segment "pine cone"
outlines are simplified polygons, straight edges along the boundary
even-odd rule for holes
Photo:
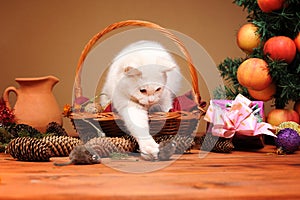
[[[98,137],[90,139],[87,143],[83,144],[85,145],[87,149],[93,149],[101,158],[105,157],[109,157],[111,153],[116,153],[116,152],[120,153],[124,153],[126,152],[122,146],[122,143],[126,143],[127,140],[123,138],[118,138],[120,139],[117,143],[116,141],[118,140],[108,137]]]
[[[158,135],[160,136],[155,136],[154,139],[157,143],[167,142],[172,141],[176,143],[175,155],[176,154],[182,154],[190,150],[190,149],[194,142],[194,140],[192,136],[174,135]]]
[[[29,125],[25,124],[17,124],[15,125],[10,127],[8,130],[15,138],[20,137],[24,137],[41,138],[43,136],[38,130]]]
[[[51,151],[47,143],[41,140],[36,138],[24,137],[20,137],[12,140],[9,143],[6,150],[12,157],[22,161],[49,161],[49,160],[51,156]]]
[[[127,134],[125,135],[124,135],[120,138],[124,138],[122,140],[124,139],[126,141],[123,141],[123,147],[125,151],[130,152],[136,152],[139,148],[138,144],[136,140],[133,136]]]
[[[76,146],[82,142],[78,139],[73,137],[67,136],[47,136],[41,139],[41,140],[49,145],[49,147],[52,153],[51,156],[56,157],[60,157],[69,156],[69,155],[75,146]]]
[[[217,137],[210,134],[207,134],[200,137],[196,138],[195,139],[195,143],[200,145],[201,146],[201,150],[207,151],[211,151],[221,153],[229,153],[235,148],[230,140],[230,139],[223,138],[221,137]]]
[[[156,143],[158,143],[158,144],[162,142],[172,140],[174,137],[174,135],[157,135],[153,136],[153,137]]]
[[[56,122],[51,122],[47,125],[46,132],[46,133],[51,134],[58,136],[68,136],[67,132],[66,131],[63,127],[63,126],[59,124]]]
[[[174,141],[176,142],[176,149],[175,153],[178,154],[182,154],[186,152],[190,151],[191,148],[194,143],[194,137],[190,136],[184,136],[176,135],[173,140]]]
[[[232,151],[234,148],[234,146],[232,142],[228,139],[224,138],[220,138],[217,142],[218,143],[214,146],[213,151],[215,152],[224,153],[228,153],[232,152]]]

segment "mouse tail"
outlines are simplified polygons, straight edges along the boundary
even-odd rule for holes
[[[62,163],[53,162],[55,163],[52,163],[56,166],[66,166],[74,163],[73,162],[71,159],[70,161]]]

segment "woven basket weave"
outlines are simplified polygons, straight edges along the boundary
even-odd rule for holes
[[[191,112],[180,111],[164,113],[165,112],[160,112],[154,113],[149,116],[150,131],[151,135],[157,134],[170,135],[180,134],[185,135],[190,135],[194,132],[198,125],[201,117],[206,111],[200,106],[201,100],[198,84],[197,72],[192,62],[191,57],[186,48],[176,36],[164,28],[154,23],[146,21],[136,20],[128,20],[115,23],[110,25],[92,37],[88,43],[87,43],[82,52],[77,65],[75,77],[74,90],[75,99],[81,97],[82,97],[81,74],[82,66],[89,52],[102,36],[116,29],[128,26],[133,26],[146,27],[160,32],[175,43],[184,55],[187,62],[191,78],[193,95],[195,103],[198,105],[198,109]],[[78,111],[77,112],[73,112],[68,116],[72,122],[79,135],[90,134],[94,132],[99,133],[99,129],[104,132],[106,136],[120,136],[127,132],[127,130],[122,120],[117,114],[110,112],[105,112],[94,114]]]

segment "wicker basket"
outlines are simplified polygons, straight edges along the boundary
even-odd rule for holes
[[[178,111],[165,113],[161,112],[154,113],[149,116],[150,132],[153,136],[154,134],[173,135],[178,134],[189,135],[193,134],[199,123],[200,118],[206,111],[200,105],[201,100],[198,85],[197,71],[192,63],[191,57],[184,45],[172,33],[158,25],[147,21],[133,20],[126,20],[128,21],[123,21],[112,24],[97,34],[87,43],[82,52],[76,69],[74,91],[75,99],[81,97],[82,97],[81,78],[81,71],[83,63],[89,52],[97,41],[104,35],[109,32],[118,28],[129,26],[137,26],[150,28],[158,31],[173,41],[179,48],[184,55],[187,61],[191,77],[193,94],[195,103],[198,105],[198,109],[191,112]],[[84,136],[84,134],[99,134],[102,130],[106,136],[120,136],[128,132],[122,121],[117,114],[110,112],[105,112],[94,114],[78,111],[74,111],[68,116],[71,120],[75,128],[79,134],[79,136]]]

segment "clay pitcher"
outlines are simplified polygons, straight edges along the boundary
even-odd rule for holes
[[[6,103],[6,105],[9,109],[13,109],[16,119],[16,123],[21,124],[26,124],[31,126],[43,133],[46,131],[47,125],[51,122],[56,122],[62,126],[62,115],[56,100],[52,92],[53,87],[59,82],[59,79],[53,76],[44,76],[46,77],[28,78],[16,78],[15,81],[19,84],[19,88],[12,86],[6,88],[3,94],[3,98]],[[9,102],[9,96],[11,92],[15,93],[16,97],[16,101],[14,107],[12,108]]]

